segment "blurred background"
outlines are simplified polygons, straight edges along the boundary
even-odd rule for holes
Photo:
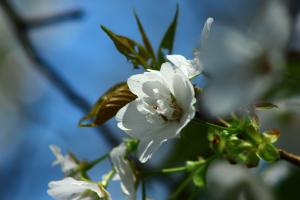
[[[103,138],[104,131],[120,141],[123,133],[116,128],[114,119],[110,120],[103,128],[78,128],[77,123],[82,116],[87,113],[89,106],[96,102],[99,96],[116,83],[127,80],[130,75],[141,72],[141,70],[134,70],[124,57],[118,53],[111,41],[100,28],[101,23],[116,33],[141,41],[133,14],[133,8],[137,12],[155,49],[157,49],[161,38],[174,15],[177,1],[173,0],[160,1],[156,0],[148,1],[95,0],[91,1],[69,0],[1,0],[0,7],[0,200],[44,200],[51,199],[46,193],[49,181],[63,178],[59,167],[50,167],[54,157],[48,148],[50,144],[59,145],[65,153],[70,150],[80,159],[93,159],[107,152],[115,141]],[[240,166],[232,166],[225,162],[215,162],[208,173],[208,188],[199,192],[199,199],[297,199],[300,180],[300,170],[284,162],[273,165],[261,164],[258,169],[250,170]],[[254,15],[264,1],[258,0],[249,1],[245,0],[178,0],[180,11],[174,49],[174,54],[181,54],[191,59],[194,48],[198,47],[203,24],[207,17],[213,16],[216,22],[229,24],[231,26],[242,26]],[[288,110],[294,103],[287,104],[283,101],[285,111],[278,110],[280,116],[290,116],[283,127],[293,130],[288,137],[284,137],[282,145],[287,147],[295,153],[300,153],[299,139],[300,117],[299,105]],[[300,15],[298,15],[299,1],[287,1],[292,23],[292,35],[289,48],[296,52],[300,50]],[[149,197],[158,200],[164,200],[169,191],[167,184],[157,181],[149,185]],[[100,179],[102,174],[109,170],[110,164],[106,162],[91,172],[96,181]],[[123,199],[117,182],[109,187],[114,199]],[[273,113],[264,114],[266,127],[272,122],[268,116],[275,117]],[[70,90],[82,97],[86,101],[78,101]],[[19,19],[32,23],[25,27]],[[300,98],[294,97],[296,105]],[[63,17],[51,18],[58,15]],[[293,126],[288,122],[293,122]],[[163,150],[167,151],[167,146]],[[57,75],[62,81],[58,80]]]

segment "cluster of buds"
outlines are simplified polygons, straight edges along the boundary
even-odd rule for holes
[[[227,121],[221,120],[225,125],[225,127],[211,127],[208,136],[209,142],[210,140],[210,145],[214,152],[220,155],[225,158],[231,163],[240,163],[244,164],[248,167],[256,167],[261,159],[267,162],[271,162],[275,161],[279,159],[279,153],[277,148],[272,144],[278,140],[280,134],[278,130],[270,130],[262,132],[259,130],[260,126],[257,116],[249,117],[239,117],[233,114],[230,120]]]

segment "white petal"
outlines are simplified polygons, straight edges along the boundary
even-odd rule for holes
[[[77,169],[78,165],[72,157],[68,154],[64,156],[61,153],[61,149],[58,147],[54,145],[50,145],[49,147],[51,151],[52,151],[55,156],[57,160],[53,162],[52,166],[53,165],[57,165],[60,164],[61,166],[61,168],[64,174],[67,174],[76,169]]]
[[[163,63],[160,70],[161,76],[162,74],[162,79],[165,80],[166,83],[169,88],[172,88],[172,83],[173,85],[172,81],[174,74],[175,76],[175,71],[171,64],[168,62],[164,63]]]
[[[183,65],[187,65],[188,63],[187,59],[183,56],[181,55],[167,55],[166,58],[173,64],[178,67],[182,66]]]
[[[172,138],[176,138],[177,134],[181,131],[179,122],[170,122],[169,124],[160,129],[155,131],[151,134],[148,134],[148,137],[142,138],[139,143],[138,149],[137,151],[140,162],[144,163],[148,161],[152,156],[152,154],[156,152],[163,143]]]
[[[160,128],[159,124],[158,126],[151,124],[150,123],[146,121],[145,115],[141,113],[137,110],[138,100],[134,100],[136,101],[131,102],[118,111],[116,115],[116,119],[119,123],[118,122],[118,127],[124,131],[129,135],[136,138],[142,138]]]
[[[145,140],[141,140],[138,147],[138,155],[140,162],[144,163],[148,161],[152,156],[152,154],[156,151],[157,151],[160,146],[164,141],[156,140],[149,140],[143,139]]]
[[[184,110],[182,111],[189,109],[196,101],[195,97],[194,89],[191,83],[187,78],[177,74],[173,78],[173,84],[174,96],[176,100],[176,103]]]
[[[81,199],[80,197],[81,193],[87,190],[90,190],[96,193],[101,198],[105,197],[107,194],[100,190],[100,189],[96,183],[91,183],[83,181],[76,180],[70,177],[68,177],[58,181],[52,181],[49,183],[49,187],[48,194],[57,200],[64,200]]]
[[[170,91],[162,82],[158,81],[148,81],[143,84],[142,89],[145,94],[150,97],[154,97],[155,96],[154,89],[158,89],[158,92],[163,95],[167,95],[171,92]]]
[[[125,159],[126,153],[126,147],[123,142],[122,144],[112,150],[110,154],[111,160],[121,180],[121,188],[124,194],[127,195],[130,200],[135,200],[136,198],[136,194],[135,183],[136,179],[132,169],[128,160]]]
[[[49,147],[52,152],[55,156],[57,160],[53,162],[53,165],[56,165],[62,163],[64,159],[63,155],[61,154],[61,150],[58,146],[54,145],[50,145]]]
[[[142,96],[144,95],[142,90],[142,86],[145,81],[148,81],[147,76],[146,76],[143,74],[136,74],[138,75],[134,75],[130,77],[127,81],[128,86],[131,92],[138,96]]]
[[[202,44],[205,43],[207,40],[209,36],[211,29],[212,24],[214,21],[214,19],[210,17],[206,20],[206,21],[203,27],[201,38],[201,42],[200,45],[204,45]]]

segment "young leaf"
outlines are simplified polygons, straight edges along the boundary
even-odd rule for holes
[[[82,127],[92,127],[103,124],[104,123],[115,115],[119,110],[120,109],[128,103],[134,100],[136,97],[129,89],[127,84],[125,83],[119,83],[110,89],[99,99],[90,112],[79,121],[79,126]]]
[[[172,22],[171,23],[166,32],[160,44],[158,51],[158,55],[159,67],[165,60],[165,55],[163,51],[163,50],[167,50],[167,54],[172,54],[173,49],[173,45],[175,37],[176,27],[177,27],[177,23],[179,12],[179,8],[178,3],[176,7],[176,12]]]
[[[134,11],[135,18],[138,25],[139,30],[145,47],[149,55],[151,56],[152,60],[152,70],[155,66],[156,62],[155,54],[152,47],[151,43],[148,38],[145,32],[141,22],[136,12]]]
[[[118,35],[114,33],[103,25],[101,25],[102,30],[109,36],[114,43],[117,50],[127,58],[134,66],[136,69],[138,66],[142,66],[145,68],[149,68],[147,62],[150,57],[147,51],[142,45],[135,41],[129,38],[124,36]]]

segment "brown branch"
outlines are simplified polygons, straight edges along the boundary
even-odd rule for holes
[[[32,43],[29,36],[28,32],[30,28],[39,27],[52,24],[55,22],[59,22],[63,21],[67,19],[73,19],[79,17],[79,11],[73,11],[59,14],[58,16],[52,16],[48,19],[44,18],[41,20],[37,20],[31,21],[25,20],[21,17],[18,14],[10,4],[8,0],[1,0],[0,4],[11,22],[12,28],[20,44],[23,48],[25,52],[34,64],[33,66],[51,82],[64,96],[68,101],[78,108],[85,114],[90,111],[91,105],[86,99],[76,92],[72,86],[66,82],[62,76],[42,57]],[[101,134],[111,147],[115,146],[119,143],[119,139],[115,137],[107,125],[102,125],[99,129],[101,132]]]
[[[286,161],[299,167],[300,167],[300,156],[296,155],[281,149],[279,149],[280,157],[281,159]]]

